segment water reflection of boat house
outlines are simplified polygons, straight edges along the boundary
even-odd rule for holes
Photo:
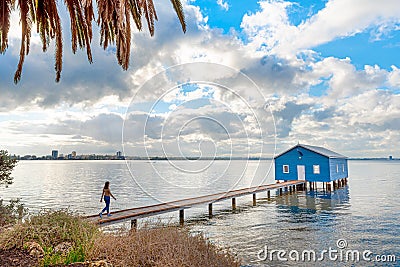
[[[334,191],[306,191],[305,194],[286,194],[281,197],[275,199],[277,206],[294,207],[300,211],[306,209],[312,211],[328,211],[349,204],[350,197],[349,194],[349,188],[346,186]]]

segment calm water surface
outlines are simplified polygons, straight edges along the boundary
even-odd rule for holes
[[[251,266],[400,266],[400,209],[399,205],[400,175],[400,161],[349,161],[350,174],[348,186],[330,193],[319,191],[296,192],[279,197],[274,195],[270,200],[266,200],[266,193],[258,193],[257,207],[252,206],[251,195],[237,199],[238,210],[233,213],[230,209],[230,201],[224,201],[214,205],[216,216],[211,219],[207,219],[207,205],[201,206],[187,210],[185,215],[193,232],[203,232],[212,242],[229,248],[241,258],[244,264]],[[267,173],[271,166],[271,161],[194,161],[190,162],[182,161],[169,162],[165,161],[82,161],[20,161],[14,172],[14,184],[7,188],[0,188],[0,197],[6,200],[19,197],[32,212],[45,208],[66,208],[86,214],[98,213],[103,206],[99,201],[104,181],[109,180],[111,184],[111,190],[118,200],[111,203],[112,210],[115,210],[156,203],[257,185],[261,183],[273,183],[273,172]],[[324,262],[297,262],[293,260],[279,261],[274,256],[274,261],[259,259],[258,254],[267,247],[269,252],[273,250],[296,250],[301,253],[304,249],[317,251],[317,256],[324,249],[337,249],[337,239],[345,239],[348,246],[341,251],[354,250],[362,251],[369,250],[375,255],[397,255],[397,261],[389,263],[368,262],[362,261],[358,262],[329,261],[327,254]],[[162,217],[176,222],[177,213],[169,213]]]

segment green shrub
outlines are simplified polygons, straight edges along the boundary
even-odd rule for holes
[[[73,250],[69,252],[64,262],[64,264],[68,264],[76,262],[82,262],[85,260],[86,254],[82,246],[79,246]]]
[[[86,256],[92,247],[95,237],[100,233],[97,226],[67,210],[58,210],[54,211],[48,210],[44,210],[38,214],[30,216],[25,222],[16,225],[11,229],[0,234],[0,244],[2,244],[4,249],[16,247],[23,248],[24,243],[31,241],[37,242],[44,249],[45,254],[42,260],[42,266],[48,266],[54,264],[70,263],[84,260]],[[72,248],[67,255],[62,255],[53,250],[59,243],[68,242],[72,244]]]
[[[0,150],[0,186],[5,185],[3,186],[7,187],[12,184],[13,181],[13,177],[11,177],[11,174],[17,163],[17,160],[9,155],[7,150]]]
[[[24,204],[20,203],[20,199],[10,200],[8,205],[3,205],[4,200],[0,199],[0,227],[3,226],[16,223],[17,221],[21,221],[23,217],[27,215],[28,209],[24,207]]]
[[[169,225],[145,226],[135,231],[129,231],[111,234],[101,232],[97,226],[67,210],[59,210],[57,211],[44,211],[30,217],[24,222],[17,224],[12,228],[0,233],[0,249],[15,248],[24,248],[29,241],[35,241],[43,248],[44,254],[40,261],[40,266],[61,266],[76,262],[82,262],[86,260],[104,260],[116,266],[240,266],[240,261],[227,250],[218,247],[209,242],[203,235],[192,235],[188,229]],[[70,245],[68,251],[64,250],[64,254],[55,250],[56,246],[67,241]]]

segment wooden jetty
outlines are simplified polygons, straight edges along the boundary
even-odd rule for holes
[[[279,183],[265,185],[254,187],[240,189],[197,197],[189,198],[153,205],[139,207],[116,211],[110,217],[104,216],[101,220],[98,214],[85,217],[89,220],[102,226],[114,224],[123,222],[130,221],[133,228],[136,228],[138,219],[175,211],[179,211],[179,219],[181,226],[184,222],[184,210],[200,204],[208,204],[209,217],[211,218],[213,214],[213,210],[212,207],[213,203],[229,199],[232,201],[232,209],[236,210],[236,198],[239,197],[252,194],[253,196],[253,205],[256,206],[256,194],[258,193],[267,191],[267,197],[270,198],[270,190],[278,190],[280,196],[283,192],[283,190],[292,192],[293,191],[306,189],[306,181],[302,180],[297,180],[295,181],[287,181]]]

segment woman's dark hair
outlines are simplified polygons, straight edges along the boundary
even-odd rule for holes
[[[105,181],[104,189],[109,189],[109,185],[110,183],[108,180],[106,183]]]

